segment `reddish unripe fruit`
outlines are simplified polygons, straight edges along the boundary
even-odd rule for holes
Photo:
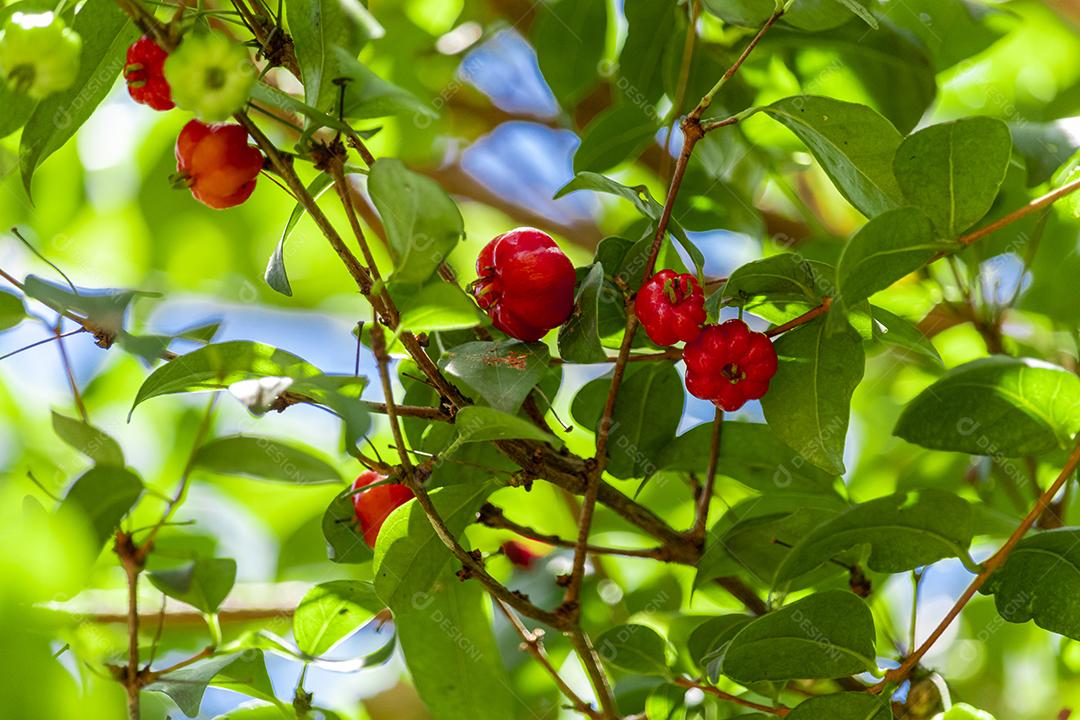
[[[411,490],[401,484],[385,484],[353,495],[354,511],[365,541],[370,547],[374,548],[380,530],[384,522],[393,510],[415,497]],[[361,474],[353,484],[353,490],[356,491],[369,485],[386,480],[386,476],[370,470]]]
[[[170,86],[164,76],[163,65],[168,56],[167,52],[162,48],[149,36],[144,36],[128,47],[124,74],[129,93],[133,100],[159,111],[169,110],[175,107],[171,94]]]
[[[657,345],[670,346],[680,341],[688,342],[696,338],[706,320],[705,297],[697,281],[691,274],[677,274],[672,270],[666,269],[657,273],[640,288],[635,300],[635,312],[649,338]]]
[[[520,542],[511,540],[503,543],[500,548],[502,552],[512,564],[525,570],[531,570],[536,561],[543,557],[543,555],[535,552],[526,545]]]
[[[255,186],[256,179],[263,166],[263,155],[257,148],[249,145],[247,131],[238,124],[206,124],[193,119],[182,130],[178,136],[175,149],[178,177],[191,191],[195,198],[211,208],[222,209],[241,204],[250,196]]]
[[[686,387],[694,396],[711,401],[725,411],[735,411],[749,400],[761,398],[768,391],[769,382],[777,371],[777,357],[771,341],[765,334],[750,331],[744,322],[733,319],[718,325],[707,325],[695,340],[685,345]]]
[[[533,228],[517,228],[494,238],[481,252],[476,263],[478,278],[469,289],[498,329],[510,336],[523,341],[536,341],[568,319],[573,309],[575,278],[574,266],[549,235]]]

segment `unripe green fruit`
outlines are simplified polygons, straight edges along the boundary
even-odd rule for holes
[[[172,99],[178,107],[193,112],[201,120],[208,122],[223,121],[244,108],[255,80],[255,69],[245,48],[217,32],[203,35],[189,35],[175,52],[170,54],[164,65],[164,74],[172,92]]]
[[[15,12],[0,31],[0,71],[8,85],[14,92],[26,94],[35,99],[42,99],[53,93],[68,89],[73,85],[78,73],[82,42],[78,33],[67,27],[64,21],[50,12],[31,14]]]
[[[959,703],[954,705],[947,711],[936,716],[932,720],[996,720],[991,714],[973,707],[965,703]]]

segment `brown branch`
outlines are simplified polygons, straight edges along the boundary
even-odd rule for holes
[[[376,317],[370,329],[370,339],[381,383],[391,430],[403,469],[407,475],[413,476],[413,468],[398,418],[393,398],[391,378],[389,372],[389,356],[387,350],[383,328]]]
[[[495,597],[495,604],[505,616],[522,640],[521,649],[531,654],[550,676],[560,691],[570,702],[574,710],[590,718],[597,719],[602,717],[592,706],[577,695],[561,676],[548,657],[542,640],[543,636],[543,630],[531,631],[524,625],[511,608]]]
[[[1011,552],[1051,503],[1054,497],[1068,481],[1080,463],[1080,438],[1078,438],[1070,455],[1055,481],[1048,487],[1004,544],[982,565],[982,571],[976,576],[935,629],[920,646],[905,659],[899,667],[887,671],[883,680],[871,688],[869,692],[880,693],[889,684],[902,682],[918,665],[921,659],[940,638],[975,594],[992,574],[1003,565]]]
[[[1080,179],[1076,179],[1037,198],[1005,216],[985,226],[960,237],[957,242],[962,245],[967,246],[982,238],[987,236],[1039,210],[1048,206],[1074,192],[1080,188]]]
[[[607,720],[617,720],[620,716],[611,685],[606,673],[602,669],[600,659],[588,636],[577,624],[567,630],[567,634],[587,674],[602,708],[601,717]]]
[[[140,714],[139,692],[140,688],[139,656],[139,623],[137,589],[138,585],[138,577],[142,570],[143,565],[138,548],[132,541],[131,536],[121,531],[116,532],[114,550],[120,559],[127,580],[128,598],[127,622],[128,628],[128,651],[127,664],[117,676],[124,686],[127,695],[129,720],[139,720]]]
[[[827,312],[831,306],[831,298],[825,296],[820,305],[793,319],[781,325],[766,330],[764,334],[770,337],[774,337],[797,327],[808,323]]]
[[[783,717],[790,713],[790,709],[783,706],[769,706],[756,703],[720,690],[710,685],[701,684],[684,678],[677,678],[672,681],[682,687],[699,690],[725,701],[756,711]]]

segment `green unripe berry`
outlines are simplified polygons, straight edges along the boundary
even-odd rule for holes
[[[187,36],[177,50],[170,54],[164,65],[164,75],[171,89],[173,100],[178,107],[193,112],[201,121],[216,122],[225,120],[245,107],[255,80],[255,69],[245,48],[219,33]]]
[[[932,720],[996,720],[991,714],[973,707],[965,703],[959,703],[954,705],[947,711],[936,716]]]
[[[15,12],[0,31],[0,69],[7,84],[14,92],[28,95],[35,99],[42,99],[51,94],[68,89],[73,85],[78,74],[82,42],[78,33],[67,27],[64,21],[50,12],[31,14]]]

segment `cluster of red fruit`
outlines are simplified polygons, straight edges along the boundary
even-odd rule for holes
[[[665,269],[657,273],[643,285],[635,297],[635,313],[652,342],[665,347],[685,341],[686,387],[694,396],[711,401],[725,411],[735,411],[749,400],[762,398],[777,368],[777,355],[767,335],[751,331],[741,320],[729,320],[720,324],[707,324],[703,291],[694,276]],[[469,288],[498,330],[520,340],[535,341],[570,318],[574,301],[575,271],[569,259],[546,233],[530,228],[520,228],[498,236],[482,250],[476,264],[478,278]]]
[[[248,134],[242,126],[232,123],[206,123],[195,118],[186,124],[177,138],[175,149],[177,164],[176,184],[188,188],[196,199],[211,208],[223,209],[242,204],[251,194],[264,163],[262,152],[248,143]],[[144,36],[128,47],[124,76],[132,99],[162,112],[175,107],[172,89],[166,76],[165,65],[170,55],[150,37]]]

